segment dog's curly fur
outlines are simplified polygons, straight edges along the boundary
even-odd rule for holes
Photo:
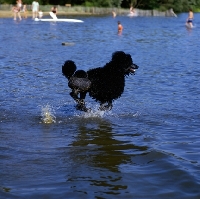
[[[62,67],[62,72],[65,77],[69,80],[68,86],[72,89],[71,96],[76,100],[77,104],[76,109],[84,111],[89,111],[85,106],[84,100],[88,91],[90,97],[94,98],[98,102],[100,102],[100,110],[112,110],[112,102],[121,96],[124,90],[125,84],[125,76],[128,76],[130,74],[134,74],[136,69],[139,67],[135,64],[133,64],[130,54],[126,54],[122,51],[116,51],[112,56],[112,60],[102,67],[91,69],[86,72],[82,70],[76,70],[76,66],[74,62],[70,60],[66,61]],[[80,97],[77,96],[80,94]]]

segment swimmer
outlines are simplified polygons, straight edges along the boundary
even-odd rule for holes
[[[189,9],[188,17],[186,21],[187,25],[188,23],[192,29],[193,26],[193,21],[194,17],[192,9]]]
[[[123,26],[122,26],[120,21],[118,21],[118,34],[121,35],[122,34]]]

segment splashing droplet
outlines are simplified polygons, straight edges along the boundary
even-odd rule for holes
[[[42,108],[42,112],[41,114],[42,118],[42,122],[48,124],[52,123],[56,123],[56,118],[54,114],[54,109],[53,111],[52,107],[49,106],[51,105],[47,105],[43,107]]]

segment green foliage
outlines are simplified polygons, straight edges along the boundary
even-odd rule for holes
[[[84,4],[84,6],[89,7],[93,7],[94,5],[94,3],[92,2],[86,1]]]
[[[0,4],[16,4],[16,1],[12,0],[0,0]]]
[[[87,0],[83,5],[87,7],[116,7],[120,6],[122,0]]]
[[[92,0],[88,0],[84,2],[86,3],[82,4],[87,7],[99,7],[103,7],[99,1],[97,0],[98,1]],[[101,5],[102,6],[100,6],[100,5]]]
[[[157,9],[163,11],[167,10],[171,8],[176,12],[187,12],[189,8],[196,9],[200,7],[200,0],[134,0],[132,1],[136,2],[137,7],[143,9]]]
[[[176,12],[186,12],[191,8],[195,11],[199,11],[200,9],[200,0],[38,0],[39,4],[42,5],[64,5],[68,3],[68,4],[75,5],[80,5],[88,7],[117,7],[130,8],[131,5],[136,8],[143,9],[157,9],[163,11],[167,10],[171,8]],[[0,0],[0,4],[16,4],[16,0]],[[33,0],[21,0],[24,1],[22,2],[31,5]]]

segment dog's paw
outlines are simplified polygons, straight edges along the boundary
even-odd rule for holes
[[[87,112],[91,109],[85,108],[87,107],[83,104],[77,104],[76,107],[76,109],[82,111]]]
[[[102,104],[99,108],[100,111],[110,111],[112,108],[112,104],[106,104],[108,105]]]

